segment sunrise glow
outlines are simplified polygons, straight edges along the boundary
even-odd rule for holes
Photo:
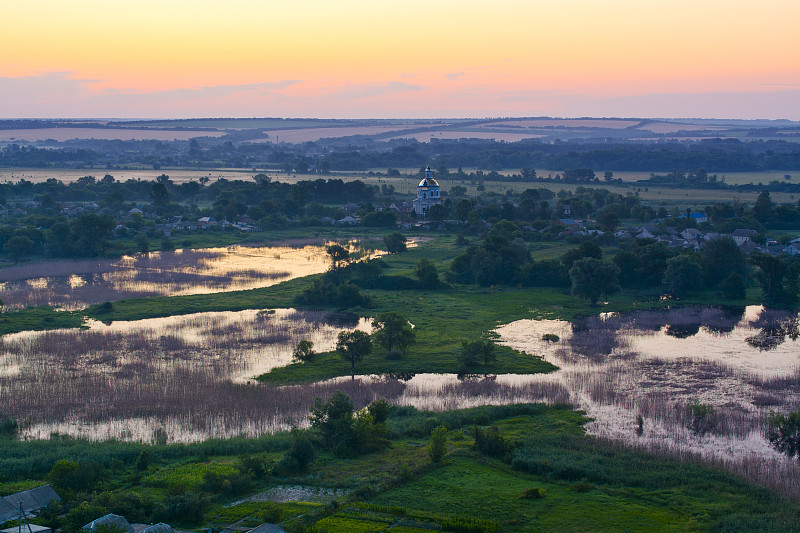
[[[8,117],[143,117],[242,116],[392,117],[472,116],[700,116],[753,117],[800,119],[800,3],[795,0],[671,2],[610,0],[480,1],[318,1],[268,2],[249,0],[210,1],[96,0],[32,0],[4,6],[0,27],[0,115]]]

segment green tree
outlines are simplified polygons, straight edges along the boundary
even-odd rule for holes
[[[331,448],[341,454],[350,453],[353,436],[353,404],[351,399],[345,394],[338,390],[326,403],[317,398],[311,407],[309,419],[312,428],[319,432],[324,446]]]
[[[22,235],[12,236],[3,246],[3,250],[15,261],[16,265],[23,256],[29,252],[34,246],[34,242],[29,237]]]
[[[371,353],[372,347],[372,343],[368,334],[360,330],[355,330],[351,332],[346,331],[340,332],[337,339],[336,350],[342,359],[351,364],[351,376],[354,381],[355,374],[355,365],[361,362],[365,356]]]
[[[165,184],[161,182],[157,182],[152,185],[150,194],[153,205],[157,208],[163,208],[167,206],[169,202],[169,193],[167,189]]]
[[[796,411],[785,415],[779,413],[771,412],[768,421],[768,438],[772,446],[777,450],[785,454],[791,458],[796,456],[800,461],[800,405]]]
[[[170,252],[174,251],[176,247],[174,243],[170,238],[166,236],[162,238],[160,247],[162,252]]]
[[[635,286],[639,279],[639,275],[638,271],[642,265],[642,261],[637,255],[632,252],[627,251],[623,251],[616,254],[612,259],[613,263],[620,269],[620,275],[619,277],[621,285],[628,287]]]
[[[292,428],[291,433],[291,445],[284,458],[281,462],[285,467],[292,471],[304,471],[310,463],[314,460],[316,455],[313,442],[305,432],[297,428]]]
[[[372,322],[372,326],[376,329],[375,338],[378,344],[387,350],[391,350],[397,348],[404,353],[415,340],[415,335],[411,326],[408,322],[405,317],[396,312],[391,311],[379,314]]]
[[[146,450],[142,450],[137,458],[135,465],[137,472],[144,472],[148,469],[150,461],[150,455],[149,451],[145,449]]]
[[[753,212],[757,220],[763,223],[767,221],[771,214],[774,206],[773,202],[772,202],[768,191],[762,191],[759,195],[753,207]]]
[[[426,258],[424,258],[419,261],[415,270],[415,273],[419,281],[420,288],[429,289],[437,288],[439,285],[438,272],[433,262]]]
[[[749,259],[750,263],[759,268],[755,274],[762,286],[763,297],[768,304],[775,305],[791,305],[796,301],[800,287],[800,263],[794,262],[790,264],[788,260],[783,259],[760,252],[754,252]]]
[[[746,295],[746,284],[744,278],[736,272],[731,272],[720,286],[723,296],[730,299],[743,299]]]
[[[463,340],[460,352],[458,358],[460,371],[467,371],[474,367],[481,361],[485,367],[497,360],[495,343],[487,339],[480,339],[473,341]]]
[[[581,259],[590,257],[598,260],[602,258],[602,250],[598,245],[590,241],[583,241],[577,248],[569,250],[562,255],[561,261],[568,270],[572,268],[574,262]]]
[[[439,463],[443,459],[447,452],[447,442],[448,430],[444,425],[440,425],[432,430],[430,440],[428,446],[428,453],[433,463]]]
[[[724,280],[732,273],[736,273],[744,279],[747,273],[747,267],[745,254],[740,249],[732,238],[728,237],[712,238],[700,252],[703,264],[705,278],[707,285],[713,286]]]
[[[335,244],[327,247],[326,251],[332,262],[331,271],[337,274],[342,264],[343,263],[347,263],[350,257],[349,251],[340,245]]]
[[[575,261],[569,273],[572,284],[571,294],[589,299],[591,306],[595,307],[600,296],[607,297],[619,291],[620,287],[618,279],[619,275],[619,269],[615,264],[590,257]]]
[[[663,281],[668,287],[669,293],[677,297],[683,297],[688,291],[695,290],[702,288],[702,269],[700,265],[693,257],[683,254],[667,260],[667,265],[664,276]]]
[[[316,354],[313,349],[313,342],[308,340],[301,340],[296,346],[293,351],[293,359],[297,361],[304,362],[311,362]]]
[[[447,207],[441,204],[437,204],[432,206],[427,210],[425,217],[433,221],[442,221],[446,219],[449,213]]]
[[[77,242],[76,247],[78,255],[93,257],[104,254],[107,250],[109,245],[108,240],[111,238],[115,222],[111,216],[106,214],[102,215],[86,214],[77,218],[73,224],[72,231],[75,236]]]
[[[145,254],[149,252],[149,240],[147,235],[145,232],[141,232],[136,235],[134,239],[136,243],[137,249],[139,252]]]
[[[394,254],[399,253],[405,251],[407,248],[407,239],[401,232],[395,232],[388,235],[384,236],[383,240],[389,254]]]
[[[620,219],[617,213],[617,210],[611,207],[606,207],[598,212],[596,218],[597,222],[601,227],[604,232],[613,233],[619,224]]]

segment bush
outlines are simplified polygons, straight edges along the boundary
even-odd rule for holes
[[[507,442],[501,434],[496,426],[492,426],[484,430],[477,426],[473,426],[472,430],[475,437],[474,448],[482,453],[493,457],[502,458],[506,458],[514,448],[513,444]]]
[[[713,430],[716,425],[716,418],[713,406],[708,404],[702,404],[695,400],[687,406],[690,417],[689,429],[696,434],[702,435]]]
[[[559,342],[560,338],[557,334],[547,333],[542,336],[542,340],[546,342]]]
[[[398,350],[389,350],[386,355],[387,360],[398,360],[402,359],[404,353]]]
[[[313,349],[313,342],[306,340],[301,340],[293,350],[293,357],[296,361],[305,362],[311,362],[316,354]]]
[[[746,284],[744,278],[736,272],[732,272],[723,282],[720,287],[724,297],[730,299],[741,299],[745,298],[746,292]]]
[[[495,350],[495,345],[491,340],[484,339],[473,341],[462,341],[461,351],[458,357],[459,367],[459,371],[465,371],[475,367],[481,361],[486,367],[491,362],[496,361],[497,356]]]
[[[521,498],[526,499],[540,499],[544,497],[546,493],[544,489],[534,488],[527,488],[522,492]]]
[[[291,432],[292,440],[291,446],[284,457],[281,462],[281,466],[290,471],[304,471],[310,463],[314,460],[316,455],[313,444],[307,433],[294,427]]]
[[[432,430],[430,441],[428,447],[428,452],[432,462],[439,463],[444,457],[447,452],[447,429],[444,425],[440,425]]]
[[[0,436],[15,436],[19,427],[18,422],[14,419],[0,412]]]

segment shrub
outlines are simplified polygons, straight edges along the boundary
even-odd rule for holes
[[[546,493],[544,489],[534,488],[527,488],[522,492],[521,498],[526,499],[540,499],[544,497]]]
[[[301,340],[293,350],[293,357],[296,361],[305,362],[311,362],[316,354],[313,349],[313,342],[308,340]]]
[[[402,359],[403,355],[402,351],[396,350],[389,350],[386,355],[387,360],[398,360]]]
[[[504,458],[512,451],[514,447],[511,443],[507,442],[501,434],[496,426],[492,426],[483,431],[479,426],[474,426],[472,430],[474,434],[475,438],[474,448],[484,454],[495,457]]]
[[[307,433],[294,427],[291,432],[292,438],[291,446],[281,462],[282,466],[290,471],[304,471],[309,464],[314,460],[316,455],[313,444]]]
[[[440,425],[432,430],[430,441],[428,447],[428,452],[432,462],[439,463],[444,457],[447,452],[447,429],[444,425]]]
[[[572,485],[573,490],[579,493],[584,493],[588,492],[594,488],[593,484],[583,481],[576,483]]]
[[[18,422],[14,419],[0,412],[0,436],[15,436],[17,432],[18,428]]]
[[[702,435],[713,430],[716,425],[716,418],[713,406],[709,404],[702,404],[696,399],[687,406],[690,417],[689,429],[696,434]]]
[[[768,419],[768,438],[772,446],[777,450],[785,454],[791,458],[795,456],[800,460],[800,405],[796,411],[791,413],[787,416],[777,413],[772,412]]]
[[[550,333],[547,333],[542,336],[542,340],[546,342],[558,342],[560,341],[560,337],[558,335]]]

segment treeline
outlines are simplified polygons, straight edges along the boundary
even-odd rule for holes
[[[431,144],[409,140],[380,142],[369,139],[354,140],[348,144],[328,145],[321,141],[294,145],[250,142],[258,132],[245,131],[221,139],[198,137],[189,141],[131,141],[75,140],[47,149],[11,144],[0,151],[0,166],[46,166],[103,164],[112,168],[117,165],[144,164],[158,168],[169,165],[208,167],[224,165],[236,168],[278,167],[285,171],[327,173],[332,170],[361,171],[377,168],[415,168],[429,164],[451,168],[472,167],[487,171],[527,167],[553,169],[587,168],[604,170],[662,172],[666,169],[705,169],[710,172],[734,172],[776,170],[800,170],[800,147],[796,143],[772,140],[745,142],[734,139],[711,139],[694,142],[612,142],[604,143],[556,142],[550,145],[534,139],[510,143],[491,140],[442,140]]]
[[[666,142],[647,144],[618,143],[614,144],[544,143],[529,140],[512,143],[448,141],[406,144],[387,151],[369,151],[361,150],[343,151],[327,155],[324,159],[332,170],[364,170],[383,167],[415,167],[431,163],[434,168],[443,165],[450,168],[471,167],[487,170],[497,170],[526,167],[554,169],[585,168],[624,171],[643,171],[656,172],[674,168],[691,169],[703,168],[713,172],[751,171],[777,169],[800,170],[800,148],[796,144],[781,141],[743,142],[733,139],[694,142],[690,143]]]

